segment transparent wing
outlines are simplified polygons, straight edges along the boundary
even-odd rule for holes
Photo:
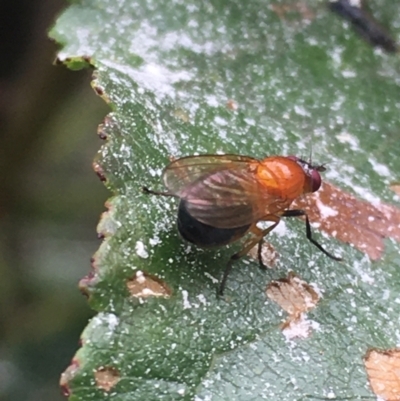
[[[166,187],[170,193],[180,196],[180,192],[187,186],[198,180],[200,178],[211,173],[226,170],[243,170],[251,163],[259,164],[258,160],[250,157],[230,154],[227,155],[204,155],[183,157],[172,162],[166,167],[163,173],[163,180]]]
[[[201,222],[219,228],[234,228],[252,224],[270,213],[276,213],[285,209],[288,205],[287,201],[268,192],[268,189],[257,180],[256,171],[259,163],[256,159],[234,156],[230,159],[220,156],[201,157],[200,164],[192,158],[184,160],[185,168],[179,167],[180,171],[189,173],[183,183],[174,183],[177,181],[176,174],[173,175],[173,181],[167,181],[169,191],[173,189],[178,196],[185,201],[185,206],[190,215]],[[165,172],[168,173],[169,166]]]

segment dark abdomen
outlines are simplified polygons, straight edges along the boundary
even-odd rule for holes
[[[187,210],[185,200],[181,200],[179,204],[177,222],[179,232],[184,239],[201,247],[211,247],[224,245],[234,241],[244,235],[250,227],[249,225],[233,228],[216,228],[206,224],[202,223],[191,216]]]

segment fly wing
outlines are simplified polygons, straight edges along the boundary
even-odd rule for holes
[[[190,215],[200,222],[219,228],[229,228],[242,227],[251,224],[260,220],[267,214],[277,212],[284,209],[287,205],[285,201],[281,198],[271,194],[262,186],[257,178],[253,168],[247,163],[241,163],[239,167],[214,171],[202,175],[193,182],[181,189],[178,196],[186,201],[185,205]]]
[[[181,191],[186,187],[192,184],[204,176],[221,171],[228,170],[230,171],[247,169],[249,163],[254,163],[259,164],[258,160],[250,157],[237,155],[231,155],[204,155],[183,157],[172,162],[166,167],[163,173],[163,180],[166,187],[171,194],[180,196]]]

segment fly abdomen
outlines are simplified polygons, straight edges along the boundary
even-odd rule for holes
[[[187,201],[181,200],[179,204],[177,222],[179,233],[184,239],[200,247],[213,247],[225,245],[239,238],[245,234],[250,227],[250,224],[244,226],[232,228],[217,228],[199,221],[190,215],[187,209]]]

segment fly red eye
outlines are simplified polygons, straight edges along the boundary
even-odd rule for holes
[[[322,180],[320,175],[318,171],[315,169],[313,170],[312,170],[310,175],[311,179],[311,186],[312,192],[316,192],[320,188]]]

